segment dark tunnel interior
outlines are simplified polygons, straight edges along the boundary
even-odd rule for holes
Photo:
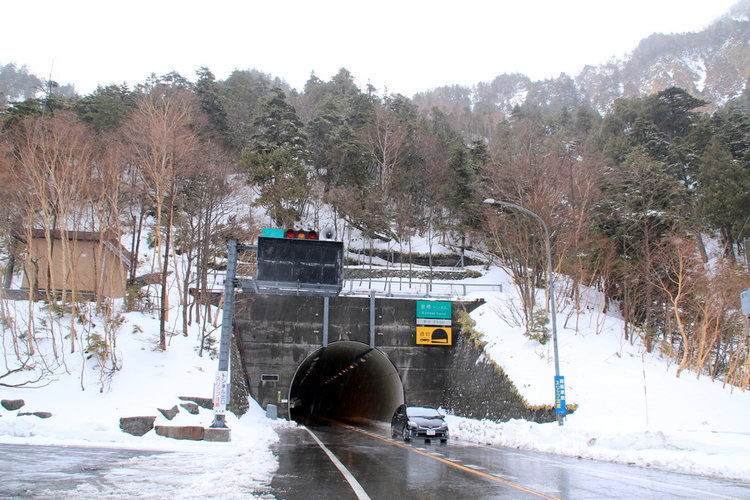
[[[396,408],[404,402],[404,389],[397,370],[385,354],[362,343],[347,341],[333,343],[319,349],[311,355],[299,366],[291,384],[289,397],[290,405],[290,417],[297,421],[309,421],[321,418],[354,423],[360,423],[368,421],[389,421]]]

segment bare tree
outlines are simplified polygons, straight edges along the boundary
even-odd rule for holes
[[[202,144],[200,150],[200,164],[196,164],[186,176],[179,193],[182,213],[176,224],[176,237],[175,246],[179,247],[184,266],[182,274],[181,303],[183,308],[182,327],[185,336],[193,318],[205,328],[211,305],[208,277],[211,268],[215,266],[217,258],[226,251],[226,238],[228,231],[233,231],[233,225],[237,224],[236,211],[238,203],[237,192],[241,185],[232,181],[231,175],[236,171],[232,157],[216,144],[212,142]],[[205,307],[206,314],[201,314],[201,306]],[[191,287],[195,295],[191,301]]]
[[[131,150],[132,159],[138,166],[143,181],[154,207],[154,235],[157,252],[156,270],[161,276],[159,349],[167,350],[166,324],[169,308],[167,282],[168,266],[172,241],[172,228],[175,211],[175,200],[179,182],[183,172],[194,162],[199,135],[191,125],[195,119],[198,107],[194,95],[184,88],[155,85],[147,90],[139,99],[136,107],[125,126],[125,135]]]
[[[665,330],[676,332],[676,338],[670,340],[670,349],[674,349],[679,354],[678,377],[684,369],[693,369],[698,377],[705,371],[709,371],[712,378],[728,371],[727,358],[735,358],[737,354],[744,352],[743,345],[744,330],[742,318],[736,307],[736,301],[740,291],[748,285],[748,279],[740,269],[728,260],[718,263],[712,271],[707,270],[696,239],[674,236],[659,246],[652,262],[651,279],[667,300],[669,316]]]
[[[485,175],[488,179],[489,195],[496,199],[520,205],[541,217],[550,230],[554,271],[559,270],[562,261],[561,242],[566,241],[559,236],[567,232],[566,227],[574,218],[569,216],[570,207],[566,200],[567,195],[564,174],[564,160],[555,141],[542,135],[530,125],[520,127],[516,135],[512,137],[503,154],[498,156],[486,169]],[[498,213],[497,206],[487,211],[489,224],[490,246],[500,265],[512,276],[520,295],[523,320],[528,330],[532,324],[538,322],[535,316],[536,290],[544,287],[544,279],[547,263],[542,229],[537,222],[526,215],[513,212]]]
[[[47,301],[56,304],[58,297],[63,304],[70,303],[73,309],[78,293],[78,285],[73,263],[77,243],[74,233],[82,228],[85,221],[89,182],[96,152],[92,136],[71,112],[60,111],[52,115],[25,118],[13,127],[10,137],[13,144],[15,185],[21,187],[23,196],[27,275],[35,282],[30,285],[30,298],[35,299],[38,278],[44,273]],[[71,314],[69,341],[71,353],[75,351],[77,341],[75,315]],[[36,236],[35,229],[41,229],[44,235],[44,250],[39,252],[33,242]]]
[[[389,199],[392,184],[394,180],[394,173],[402,161],[407,149],[407,131],[405,125],[399,122],[387,106],[379,106],[375,107],[374,121],[365,130],[365,141],[370,153],[375,160],[372,173],[374,181],[382,189],[384,199]]]

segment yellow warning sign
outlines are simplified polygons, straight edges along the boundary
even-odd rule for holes
[[[452,345],[452,328],[448,327],[434,326],[418,326],[416,329],[416,343],[419,345]]]

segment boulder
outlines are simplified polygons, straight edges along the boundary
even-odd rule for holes
[[[120,427],[122,431],[137,436],[142,436],[144,435],[154,428],[154,422],[157,416],[136,416],[134,417],[126,417],[120,418]]]
[[[25,405],[25,401],[21,399],[17,399],[13,400],[4,399],[0,401],[0,405],[2,405],[5,409],[10,411],[14,411],[19,409]]]
[[[203,440],[204,432],[204,428],[200,426],[162,426],[156,425],[155,430],[156,434],[158,435],[175,439],[192,440],[198,441]]]
[[[213,401],[211,398],[189,397],[181,396],[183,397],[179,397],[180,400],[192,402],[203,408],[211,410],[213,409]]]
[[[195,415],[199,414],[200,407],[195,403],[189,402],[188,403],[184,403],[180,404],[180,406],[186,409],[190,414]]]
[[[179,412],[179,409],[177,405],[176,405],[169,409],[164,409],[158,408],[158,411],[161,412],[164,417],[171,421]]]
[[[44,419],[52,417],[52,413],[48,412],[40,411],[36,411],[38,412],[19,412],[17,416],[35,416],[39,418],[43,418]]]

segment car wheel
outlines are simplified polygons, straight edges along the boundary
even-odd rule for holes
[[[394,427],[392,427],[391,432],[391,436],[392,438],[396,438],[397,433],[396,432]]]
[[[441,439],[440,442],[443,443],[447,443],[447,439]]]
[[[409,442],[411,439],[410,431],[405,427],[403,429],[403,437],[404,441]]]

